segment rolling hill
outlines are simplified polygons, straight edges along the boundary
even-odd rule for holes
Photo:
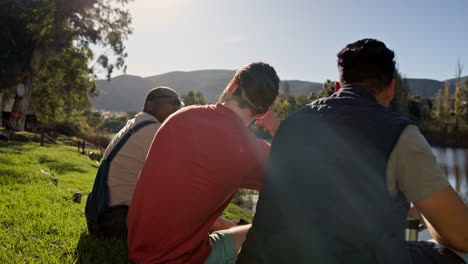
[[[110,81],[104,80],[95,81],[100,94],[91,100],[96,109],[117,112],[141,111],[146,94],[151,88],[159,86],[167,86],[172,88],[180,94],[193,90],[202,92],[207,102],[212,103],[216,102],[218,97],[236,71],[230,70],[201,70],[188,72],[176,71],[147,77],[143,77],[131,75],[122,75],[114,77]],[[407,82],[410,87],[410,95],[419,95],[425,97],[434,97],[439,89],[444,88],[444,82],[430,79],[416,79],[408,78]],[[302,95],[308,96],[314,92],[320,91],[322,87],[323,83],[297,80],[285,80],[280,83],[280,89],[287,89],[291,95],[297,96]],[[451,90],[454,91],[454,87],[455,79],[449,80],[452,85]],[[468,79],[468,76],[463,78]]]
[[[178,71],[147,77],[143,77],[131,75],[121,75],[113,78],[109,81],[105,80],[97,80],[96,84],[100,94],[91,100],[96,109],[118,112],[141,111],[146,94],[151,88],[159,86],[167,86],[172,88],[177,91],[180,95],[192,90],[201,91],[208,103],[214,103],[231,79],[235,72],[230,70],[199,70],[201,71],[182,72]],[[280,86],[281,90],[288,86],[289,93],[295,96],[303,95],[307,96],[322,89],[322,83],[311,82],[295,80],[289,81],[281,81]]]

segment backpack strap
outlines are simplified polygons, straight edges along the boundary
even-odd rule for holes
[[[114,159],[117,154],[132,135],[141,129],[149,125],[153,124],[157,124],[157,122],[151,120],[147,120],[139,123],[135,125],[126,132],[123,137],[119,140],[115,146],[109,154],[106,159],[109,163]]]
[[[97,172],[92,191],[88,196],[85,211],[88,229],[93,234],[99,234],[99,215],[108,205],[109,199],[108,176],[111,162],[123,146],[132,135],[142,128],[152,124],[158,124],[154,121],[148,120],[139,123],[129,129],[117,143],[108,156],[101,163]]]

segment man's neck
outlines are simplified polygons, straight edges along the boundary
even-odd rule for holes
[[[254,118],[251,116],[250,111],[248,108],[240,108],[238,103],[236,100],[232,100],[232,99],[221,104],[233,111],[236,115],[238,115],[240,119],[241,119],[245,126],[248,126],[252,121],[253,123]]]
[[[351,84],[347,84],[341,87],[348,87],[357,86],[362,89],[366,90],[372,97],[374,97],[377,102],[381,105],[387,108],[389,107],[389,102],[386,97],[384,91],[381,92],[376,95],[373,94],[365,85],[358,83],[355,83]]]

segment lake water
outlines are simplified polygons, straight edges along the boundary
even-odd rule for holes
[[[464,201],[468,203],[468,149],[444,148],[438,148],[434,147],[433,150],[438,162],[445,174],[448,178],[451,185],[459,194],[464,200]],[[428,231],[425,230],[419,234],[419,240],[427,240],[432,238]]]
[[[468,149],[454,148],[435,148],[434,146],[433,151],[437,159],[439,164],[447,177],[448,177],[449,181],[452,186],[460,195],[467,203],[468,201]]]

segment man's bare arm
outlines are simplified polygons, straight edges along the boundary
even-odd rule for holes
[[[468,208],[451,186],[448,186],[442,190],[426,198],[413,202],[416,208],[420,211],[423,216],[429,231],[435,240],[441,244],[459,251],[468,252]]]
[[[233,227],[237,226],[237,223],[235,221],[225,220],[220,217],[216,219],[216,220],[212,227],[210,228],[210,232],[211,232],[228,229]]]

